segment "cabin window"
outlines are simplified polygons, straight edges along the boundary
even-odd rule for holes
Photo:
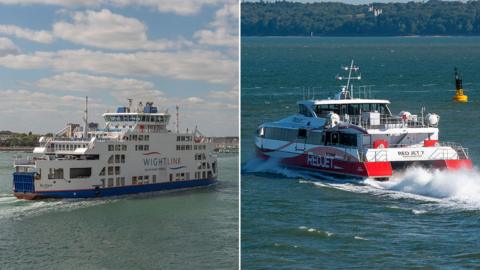
[[[50,168],[49,171],[48,175],[48,179],[63,179],[64,177],[63,168]]]
[[[120,163],[120,155],[115,155],[115,163]]]
[[[309,133],[307,137],[307,144],[310,144],[319,145],[323,144],[323,133],[321,132],[309,132]]]
[[[108,167],[108,174],[109,176],[114,174],[113,171],[114,173],[114,168],[112,167]]]
[[[121,185],[121,181],[120,177],[116,177],[116,184],[114,185],[119,186]]]
[[[117,166],[115,168],[115,175],[120,175],[120,168],[121,167]]]
[[[298,129],[298,135],[297,137],[301,139],[302,139],[306,138],[307,132],[307,130],[305,129]]]
[[[125,156],[123,153],[121,156],[121,163],[125,163]]]
[[[108,160],[108,164],[113,164],[114,162],[114,155],[111,155]]]
[[[357,146],[357,135],[355,134],[344,133],[340,133],[339,143],[343,145],[350,146]]]
[[[70,179],[79,178],[87,178],[91,176],[91,168],[89,167],[87,168],[70,168]]]
[[[104,176],[106,172],[106,168],[104,166],[99,175],[100,176]]]
[[[138,141],[143,141],[143,135],[138,135]]]
[[[149,145],[144,145],[144,151],[148,151],[149,149]]]
[[[143,176],[138,176],[138,184],[143,184]]]
[[[148,184],[149,182],[149,176],[147,175],[145,176],[144,177],[144,184]]]
[[[114,179],[112,178],[108,178],[108,187],[113,187],[114,181]]]
[[[127,151],[127,145],[122,145],[122,151]]]
[[[307,117],[312,117],[312,115],[308,108],[303,104],[299,104],[299,113]]]
[[[149,141],[149,135],[144,135],[144,139],[145,141]]]
[[[135,185],[137,184],[137,178],[138,177],[134,176],[132,178],[132,184]]]

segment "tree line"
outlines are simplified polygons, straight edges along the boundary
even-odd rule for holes
[[[427,2],[390,3],[377,3],[366,5],[358,5],[333,2],[303,3],[283,1],[267,2],[241,2],[241,30],[242,36],[374,36],[430,35],[480,35],[480,1],[457,2],[447,1],[431,0]]]

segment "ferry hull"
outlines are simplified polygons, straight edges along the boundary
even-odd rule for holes
[[[145,193],[150,192],[172,190],[178,190],[199,187],[203,187],[212,185],[216,183],[217,179],[203,179],[199,180],[179,181],[173,182],[161,183],[137,185],[124,186],[120,187],[102,188],[93,189],[75,190],[38,191],[27,191],[15,190],[13,195],[20,199],[33,200],[37,199],[54,198],[60,199],[65,198],[95,198],[116,196]]]
[[[303,169],[314,172],[337,176],[358,178],[362,179],[367,178],[372,178],[380,180],[385,180],[391,177],[397,171],[401,171],[409,167],[418,166],[430,168],[450,170],[468,169],[472,169],[473,165],[471,159],[441,160],[430,160],[399,162],[391,162],[387,161],[371,162],[346,161],[335,159],[329,161],[312,159],[306,152],[293,157],[283,158],[277,159],[281,165],[298,169]],[[257,149],[257,156],[262,159],[276,159],[270,155],[273,151]]]

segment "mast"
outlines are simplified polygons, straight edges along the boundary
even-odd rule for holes
[[[176,132],[179,133],[179,107],[180,106],[176,105]]]
[[[343,77],[339,75],[335,76],[337,80],[343,80],[347,79],[347,84],[342,86],[342,90],[338,95],[337,93],[338,99],[352,99],[353,97],[353,85],[350,80],[361,80],[361,75],[362,74],[358,73],[358,76],[353,76],[352,78],[352,73],[355,72],[355,73],[359,72],[359,67],[354,65],[354,60],[352,60],[350,66],[342,66],[342,70],[348,71],[348,77]]]
[[[84,132],[83,137],[86,138],[88,137],[88,96],[86,96],[85,104],[84,119]]]

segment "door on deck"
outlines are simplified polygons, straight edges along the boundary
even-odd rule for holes
[[[305,129],[300,128],[299,130],[298,128],[298,133],[296,143],[296,150],[299,151],[305,151],[305,146],[307,138],[307,130]]]

